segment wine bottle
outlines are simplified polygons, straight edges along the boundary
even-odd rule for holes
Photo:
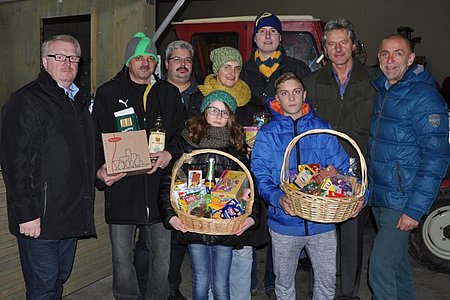
[[[166,132],[162,125],[162,116],[160,112],[158,112],[156,120],[154,127],[150,129],[149,142],[149,152],[152,153],[163,151],[165,146],[165,138]],[[151,160],[157,160],[152,158]]]
[[[215,159],[213,158],[209,158],[208,162],[207,173],[205,181],[206,191],[209,195],[210,194],[216,183],[215,180]]]

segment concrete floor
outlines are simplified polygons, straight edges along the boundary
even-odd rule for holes
[[[413,260],[411,260],[415,279],[418,300],[439,300],[450,299],[450,275],[430,271],[418,264]],[[115,299],[112,295],[112,276],[109,276],[91,285],[65,297],[64,300],[100,300]],[[371,293],[367,281],[367,273],[368,259],[371,247],[375,234],[375,228],[370,220],[366,227],[364,239],[364,264],[362,273],[360,293],[360,298],[364,300],[371,299]],[[307,272],[301,270],[297,272],[296,284],[297,288],[297,299],[308,299],[307,292],[309,276]],[[265,249],[258,251],[258,271],[259,287],[258,294],[251,299],[256,300],[268,299],[264,293],[262,281],[264,269],[265,257]],[[182,267],[183,281],[180,290],[189,300],[192,297],[191,290],[190,269],[188,257],[187,256]]]

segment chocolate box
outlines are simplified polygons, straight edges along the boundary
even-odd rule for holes
[[[223,206],[231,199],[241,199],[244,191],[249,185],[248,179],[245,173],[246,172],[230,170],[225,170],[222,174],[217,183],[211,192],[211,201],[214,205]]]

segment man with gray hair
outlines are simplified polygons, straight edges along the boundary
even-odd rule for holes
[[[329,61],[324,67],[303,79],[308,95],[308,99],[313,106],[317,116],[329,122],[335,130],[346,133],[356,141],[364,155],[367,156],[367,147],[374,95],[374,91],[371,85],[371,81],[376,78],[379,71],[375,68],[368,67],[362,64],[358,59],[354,59],[353,53],[356,40],[353,24],[345,19],[339,19],[327,21],[322,37],[322,44],[325,54]],[[337,299],[359,299],[358,294],[362,264],[363,246],[363,231],[368,212],[364,208],[359,215],[354,219],[338,224],[338,268],[340,276],[338,280]],[[343,146],[351,158],[355,159],[355,166],[359,165],[358,156],[355,149],[349,144],[342,141]],[[356,174],[361,176],[358,169]]]
[[[194,51],[192,45],[186,41],[176,40],[169,44],[166,49],[166,53],[165,65],[167,72],[167,81],[177,86],[181,94],[182,100],[187,110],[189,103],[189,96],[198,90],[197,83],[191,79],[193,68]]]

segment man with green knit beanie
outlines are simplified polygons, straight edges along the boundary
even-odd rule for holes
[[[112,175],[106,174],[104,155],[97,155],[96,159],[97,181],[98,187],[105,190],[105,217],[109,227],[112,251],[113,273],[113,294],[116,299],[169,299],[168,275],[169,271],[171,233],[162,224],[158,206],[159,185],[163,171],[172,159],[176,159],[181,156],[177,146],[184,125],[185,111],[178,88],[153,74],[158,62],[156,48],[152,40],[142,32],[138,32],[129,41],[126,46],[122,70],[112,79],[98,88],[94,106],[94,114],[96,122],[96,140],[101,141],[101,133],[118,131],[115,120],[115,114],[126,109],[136,115],[140,129],[144,129],[147,133],[153,128],[158,114],[162,115],[162,125],[166,132],[165,141],[165,150],[149,154],[157,161],[147,173],[125,177],[124,173]],[[139,249],[135,249],[135,234],[138,226],[143,247],[142,263],[137,262],[136,269],[133,263],[133,253],[140,253]],[[137,275],[140,266],[148,271],[148,279],[143,283],[146,288],[145,295],[139,288]],[[96,144],[96,153],[103,153],[102,142]],[[151,261],[148,268],[143,265]]]

